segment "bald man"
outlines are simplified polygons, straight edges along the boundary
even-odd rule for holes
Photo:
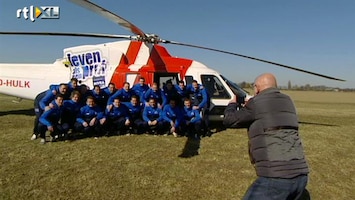
[[[258,177],[246,192],[243,199],[247,200],[256,199],[261,199],[265,200],[270,199],[299,199],[307,184],[309,170],[304,156],[303,149],[298,130],[298,119],[296,114],[296,110],[290,97],[281,93],[277,88],[277,81],[273,74],[266,73],[261,75],[256,78],[253,86],[254,88],[255,96],[248,101],[244,107],[238,110],[236,108],[236,97],[231,101],[224,112],[225,117],[223,122],[226,127],[233,128],[248,128],[249,152],[251,162],[254,166]]]

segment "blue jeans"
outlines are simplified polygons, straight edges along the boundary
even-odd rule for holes
[[[258,177],[254,182],[248,189],[246,193],[243,198],[243,200],[296,200],[300,198],[307,184],[308,179],[308,175],[302,175],[290,179],[278,178]]]

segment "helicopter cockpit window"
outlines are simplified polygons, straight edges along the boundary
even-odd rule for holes
[[[248,92],[244,90],[235,83],[229,80],[225,77],[221,75],[221,76],[223,79],[227,84],[230,88],[234,94],[240,97],[247,97],[245,96],[249,93]]]
[[[227,91],[221,81],[216,76],[212,75],[201,75],[202,84],[207,90],[211,98],[220,99],[229,99],[230,97],[229,93]]]

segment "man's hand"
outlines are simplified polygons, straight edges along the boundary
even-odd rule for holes
[[[113,106],[111,103],[110,105],[106,105],[108,106],[106,107],[109,112],[112,108]]]
[[[103,118],[99,120],[101,125],[105,123],[106,119],[107,118]]]
[[[128,119],[126,119],[125,124],[127,126],[131,125],[130,124],[130,120]]]
[[[54,130],[53,126],[49,126],[47,127],[48,131],[53,132]]]
[[[193,108],[192,106],[193,110],[199,110],[200,109],[199,106],[193,106]]]
[[[85,128],[86,127],[89,125],[87,122],[83,122],[82,124]]]
[[[95,126],[94,125],[96,121],[96,117],[95,117],[91,120],[90,121],[89,125],[91,126]]]

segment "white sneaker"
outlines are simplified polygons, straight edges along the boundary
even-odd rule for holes
[[[40,144],[45,144],[46,143],[45,139],[42,138],[40,141]]]
[[[31,140],[36,140],[37,139],[37,135],[35,134],[33,134],[31,138]]]
[[[178,137],[178,134],[176,132],[172,132],[172,133],[174,137]]]

